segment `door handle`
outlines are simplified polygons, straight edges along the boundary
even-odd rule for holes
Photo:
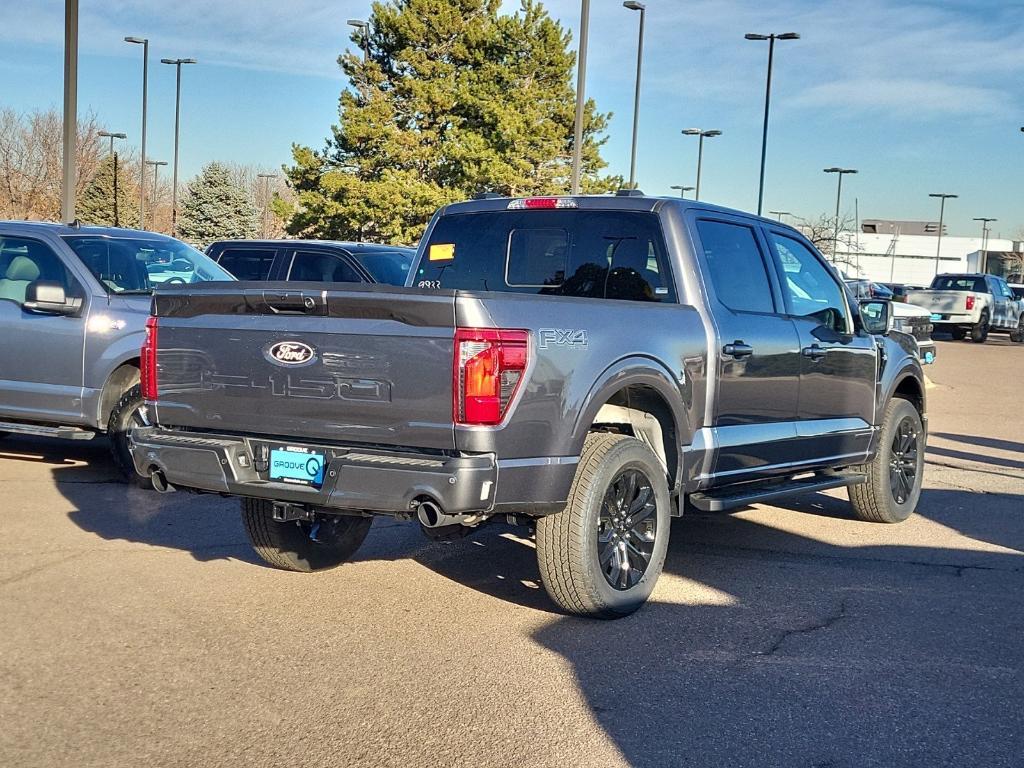
[[[737,340],[732,343],[724,345],[722,350],[724,355],[739,359],[753,355],[753,348],[739,340]]]
[[[801,350],[802,355],[813,360],[818,360],[825,356],[827,352],[827,349],[823,348],[816,344],[814,344],[809,347],[806,347]]]

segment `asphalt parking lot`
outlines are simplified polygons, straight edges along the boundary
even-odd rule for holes
[[[531,544],[518,529],[494,526],[458,543],[430,543],[410,524],[377,520],[356,561],[331,572],[303,575],[271,570],[251,554],[233,500],[135,491],[117,482],[103,444],[45,442],[14,438],[0,442],[0,766],[266,765],[325,766],[745,766],[1024,765],[1024,348],[996,335],[985,345],[940,340],[938,362],[930,368],[930,437],[925,487],[917,515],[898,527],[852,521],[842,491],[725,515],[695,515],[674,522],[668,564],[651,603],[631,618],[605,624],[555,614],[540,586]]]

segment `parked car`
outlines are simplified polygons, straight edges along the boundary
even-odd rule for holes
[[[898,302],[906,302],[908,293],[914,290],[920,290],[925,286],[903,284],[899,283],[879,283],[893,293],[890,300]]]
[[[272,291],[262,302],[242,300],[247,284],[196,285],[157,292],[143,356],[143,389],[153,423],[130,433],[136,469],[164,492],[176,486],[242,497],[242,519],[257,552],[270,564],[303,572],[340,564],[358,550],[375,515],[417,519],[431,535],[458,535],[495,518],[534,525],[540,577],[553,600],[568,612],[607,618],[629,614],[647,599],[664,565],[671,518],[689,509],[727,510],[792,494],[846,486],[856,515],[866,520],[898,523],[912,514],[920,493],[926,433],[924,374],[912,338],[890,331],[889,301],[867,301],[854,313],[838,274],[799,231],[774,221],[694,201],[628,195],[478,200],[447,206],[430,222],[407,287],[343,286],[301,288],[281,313]]]
[[[931,312],[931,318],[937,329],[950,331],[955,339],[964,339],[969,332],[972,342],[984,343],[991,331],[1008,332],[1013,342],[1024,342],[1024,301],[1016,297],[1004,279],[990,274],[942,274],[935,277],[929,289],[911,292],[908,296],[908,301],[923,307]]]
[[[894,292],[889,288],[865,279],[853,279],[846,277],[844,281],[850,294],[851,301],[859,302],[877,299],[893,302],[890,311],[893,320],[893,328],[914,337],[921,361],[926,364],[934,362],[937,352],[936,345],[931,335],[933,328],[929,310],[908,304],[903,300],[897,300]]]
[[[126,440],[127,426],[145,422],[139,390],[139,358],[153,290],[158,285],[190,286],[202,281],[234,279],[207,257],[180,241],[155,233],[114,228],[68,226],[50,223],[0,222],[0,432],[86,440],[103,433],[110,434],[114,458],[129,478],[136,478]]]
[[[361,243],[308,240],[226,240],[213,243],[206,249],[206,254],[240,280],[373,283],[404,285],[416,250],[411,248]]]
[[[844,277],[844,280],[851,289],[858,301],[869,299],[877,299],[894,300],[894,292],[889,288],[883,284],[878,283],[865,279]]]

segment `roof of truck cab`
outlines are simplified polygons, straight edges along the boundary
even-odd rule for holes
[[[517,199],[550,198],[574,200],[578,209],[642,211],[652,212],[669,205],[681,211],[692,209],[708,212],[716,212],[759,220],[777,227],[792,229],[789,225],[745,211],[717,205],[711,203],[672,196],[624,195],[607,195],[534,195],[523,198],[517,197],[493,197],[469,200],[450,204],[442,209],[441,214],[450,214],[507,210],[510,202]]]
[[[35,221],[0,221],[0,234],[11,234],[15,233],[28,234],[36,233],[43,231],[51,232],[59,236],[84,235],[133,238],[137,237],[172,240],[176,239],[162,233],[118,227],[97,226]]]

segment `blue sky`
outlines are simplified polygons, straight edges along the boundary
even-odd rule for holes
[[[961,196],[947,205],[947,220],[953,234],[975,235],[975,216],[997,216],[993,232],[1007,237],[1023,226],[1024,136],[1024,3],[776,0],[648,0],[648,28],[640,123],[639,182],[648,193],[668,194],[671,184],[694,184],[697,140],[679,134],[684,127],[718,128],[724,135],[706,142],[702,197],[746,210],[755,209],[767,44],[744,41],[743,33],[798,31],[803,39],[777,45],[765,207],[811,217],[834,208],[835,178],[820,171],[831,164],[857,168],[860,174],[844,179],[844,207],[852,214],[855,197],[862,217],[937,219],[937,206],[928,192],[953,192]],[[337,97],[344,83],[334,60],[350,44],[345,19],[367,15],[367,0],[191,0],[81,0],[80,110],[93,109],[110,129],[125,131],[138,142],[141,47],[121,42],[126,34],[151,38],[149,156],[171,160],[174,69],[156,62],[162,57],[196,57],[200,63],[184,70],[181,163],[185,178],[212,159],[275,167],[289,160],[292,141],[320,147],[337,117]],[[0,105],[25,110],[61,105],[63,1],[33,0],[0,5]],[[588,94],[614,116],[604,154],[613,171],[628,175],[637,14],[623,9],[619,0],[592,0]],[[579,0],[548,0],[547,9],[575,33],[579,19]]]

